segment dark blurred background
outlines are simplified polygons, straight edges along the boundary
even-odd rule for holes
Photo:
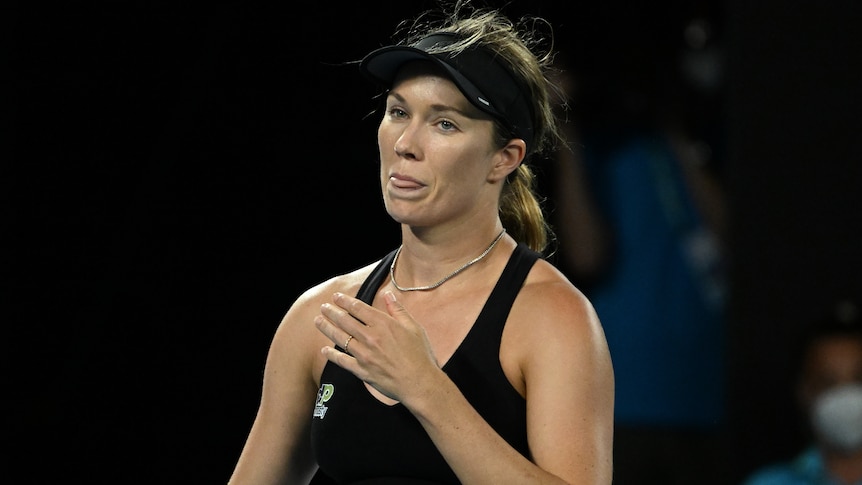
[[[284,311],[302,290],[332,275],[370,263],[398,244],[398,229],[384,214],[377,183],[373,89],[348,62],[387,42],[398,23],[435,3],[382,1],[308,4],[229,2],[72,2],[49,5],[19,2],[1,6],[3,107],[0,113],[0,188],[3,198],[2,297],[6,331],[7,461],[12,483],[53,483],[58,476],[90,483],[225,483],[257,410],[263,365],[270,338]],[[684,29],[695,17],[709,21],[711,49],[700,57],[703,79],[715,93],[706,115],[721,125],[726,142],[721,169],[731,207],[728,430],[733,437],[732,477],[740,477],[759,464],[791,455],[798,447],[786,385],[789,347],[800,327],[844,299],[862,296],[860,236],[862,99],[861,3],[854,0],[823,2],[738,1],[565,2],[514,0],[506,11],[547,16],[556,27],[557,45],[571,67],[600,83],[624,72],[618,68],[648,48],[676,57],[686,44]]]

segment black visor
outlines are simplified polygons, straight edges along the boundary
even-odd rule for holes
[[[372,80],[386,88],[390,88],[400,68],[408,61],[419,60],[431,61],[443,68],[457,87],[474,106],[498,119],[517,138],[523,139],[530,149],[533,142],[533,118],[527,90],[495,54],[481,47],[469,48],[463,52],[429,54],[426,50],[453,44],[458,40],[454,33],[433,33],[412,46],[394,45],[380,48],[369,53],[360,63],[360,70]]]

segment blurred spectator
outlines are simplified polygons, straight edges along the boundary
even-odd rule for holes
[[[795,387],[800,423],[804,424],[808,444],[793,460],[767,465],[755,471],[744,481],[744,485],[862,485],[862,329],[855,304],[846,302],[841,304],[835,313],[811,326],[804,334],[796,354]]]
[[[555,173],[551,207],[560,264],[594,302],[608,339],[616,376],[614,485],[727,484],[723,475],[725,402],[724,389],[724,251],[725,203],[719,176],[720,132],[716,130],[720,112],[710,111],[716,98],[715,72],[705,74],[682,60],[703,59],[686,50],[681,53],[648,51],[633,54],[623,70],[611,72],[611,81],[599,83],[584,79],[595,73],[563,72],[563,83],[574,105],[568,127],[572,150],[562,152],[551,168]]]

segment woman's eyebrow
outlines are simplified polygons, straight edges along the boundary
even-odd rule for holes
[[[450,112],[455,113],[467,118],[474,119],[484,119],[489,118],[479,110],[470,105],[465,109],[451,105],[442,103],[435,103],[430,106],[430,109],[436,113],[446,113]],[[388,93],[388,97],[394,98],[400,103],[408,104],[407,100],[397,92],[390,90]]]

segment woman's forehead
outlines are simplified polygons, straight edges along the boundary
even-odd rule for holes
[[[409,102],[411,99],[405,99],[411,89],[418,87],[433,100],[427,100],[435,104],[449,106],[467,116],[477,119],[491,119],[491,117],[478,109],[466,98],[456,85],[447,75],[443,69],[430,62],[424,61],[411,61],[403,66],[399,71],[390,90],[390,95]]]

